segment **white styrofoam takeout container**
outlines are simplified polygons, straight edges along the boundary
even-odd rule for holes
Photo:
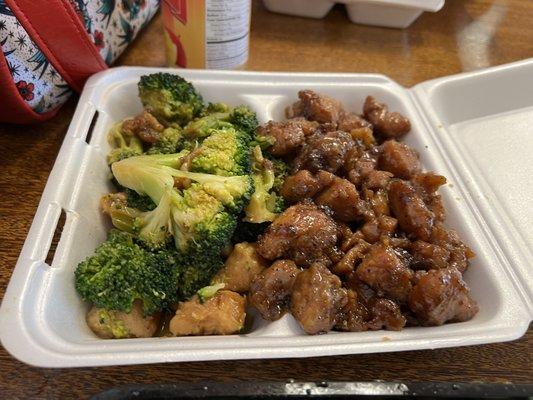
[[[347,109],[360,112],[366,95],[372,95],[411,118],[412,130],[404,140],[419,151],[424,168],[444,174],[449,182],[441,191],[448,213],[447,221],[473,249],[477,255],[464,276],[481,311],[470,321],[435,327],[411,327],[399,332],[380,331],[355,333],[335,332],[318,336],[306,336],[290,314],[271,324],[256,317],[250,333],[227,336],[103,340],[96,337],[84,323],[87,307],[75,292],[73,274],[76,265],[105,240],[108,223],[99,210],[99,197],[112,190],[108,177],[106,133],[112,124],[141,110],[136,87],[139,76],[161,70],[141,67],[111,69],[93,76],[87,83],[47,184],[0,310],[0,338],[5,348],[15,357],[29,364],[46,367],[69,367],[199,360],[298,357],[411,350],[470,345],[516,339],[526,331],[533,315],[533,273],[531,267],[533,243],[533,163],[529,160],[533,150],[533,121],[532,60],[431,81],[406,89],[384,76],[367,74],[305,74],[178,70],[170,70],[192,81],[207,101],[223,101],[231,105],[248,104],[256,111],[261,122],[284,118],[284,108],[295,100],[298,89],[309,88],[341,99]],[[44,263],[62,210],[67,216],[51,265]],[[88,133],[96,112],[97,118],[92,134]]]
[[[279,13],[320,19],[326,16],[333,6],[337,3],[343,3],[346,7],[349,19],[354,23],[395,28],[405,28],[411,25],[424,11],[437,12],[443,7],[445,0],[263,0],[265,7],[270,11]]]

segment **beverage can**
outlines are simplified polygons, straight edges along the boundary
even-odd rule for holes
[[[248,57],[250,24],[251,0],[163,0],[162,9],[167,51],[167,61],[169,66],[176,66],[186,68],[226,69],[231,69],[239,67],[246,63]]]

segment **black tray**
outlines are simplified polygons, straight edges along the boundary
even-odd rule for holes
[[[533,397],[533,384],[516,385],[512,384],[449,383],[425,382],[322,382],[303,382],[290,381],[286,382],[254,382],[220,383],[209,382],[192,384],[187,383],[139,385],[131,385],[114,388],[93,396],[91,400],[170,400],[193,399],[251,399],[255,400],[270,399],[280,400],[285,399],[315,398],[324,399],[352,399],[365,398],[382,399],[413,398],[422,399],[457,398],[474,399],[527,399]]]

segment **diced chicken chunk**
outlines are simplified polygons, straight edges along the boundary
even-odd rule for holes
[[[392,173],[386,171],[376,170],[372,170],[365,176],[364,183],[364,187],[370,189],[383,189],[387,188],[389,182],[393,175]]]
[[[430,242],[447,250],[450,254],[448,261],[449,266],[457,269],[462,273],[464,273],[468,267],[469,263],[469,259],[475,256],[474,252],[464,243],[460,239],[456,232],[451,229],[446,229],[441,223],[437,223],[432,232]]]
[[[152,337],[158,329],[160,315],[144,316],[142,308],[142,303],[138,300],[134,302],[132,309],[129,313],[118,311],[101,309],[94,306],[91,308],[86,317],[86,321],[90,329],[98,336],[102,338],[109,339],[114,338],[118,339],[123,338],[143,338]]]
[[[272,141],[272,146],[267,149],[273,155],[277,157],[284,157],[296,151],[304,142],[304,134],[301,126],[300,125],[289,120],[285,122],[280,122],[270,121],[266,124],[258,128],[258,135],[268,138]]]
[[[308,120],[302,117],[297,117],[293,118],[288,120],[288,121],[301,127],[304,136],[308,136],[312,134],[318,129],[320,124],[317,122]]]
[[[286,258],[294,260],[299,266],[308,266],[318,260],[329,264],[329,255],[336,244],[338,236],[338,227],[334,220],[312,204],[298,204],[288,208],[276,218],[263,235],[259,237],[257,249],[260,255],[269,260],[274,260],[280,258]]]
[[[381,298],[380,299],[376,299],[372,302],[371,309],[372,318],[366,325],[368,330],[379,330],[383,329],[397,331],[401,330],[406,325],[406,319],[402,314],[400,308],[397,303],[389,299]]]
[[[396,230],[397,224],[397,220],[389,216],[384,215],[380,215],[379,217],[371,219],[362,226],[361,229],[366,241],[373,243],[377,242],[383,235],[389,236]]]
[[[237,333],[243,329],[246,315],[245,311],[246,301],[244,297],[235,292],[224,290],[220,290],[213,296],[202,304],[196,295],[189,301],[180,303],[176,311],[175,316],[170,320],[169,329],[172,334],[176,336],[197,335],[225,335]]]
[[[342,288],[340,279],[321,264],[314,264],[309,269],[305,270],[298,275],[294,284],[291,299],[291,311],[294,316],[306,333],[311,334],[324,333],[330,330],[337,323],[341,309],[345,306],[348,300],[346,289]]]
[[[338,129],[347,132],[349,132],[353,130],[357,130],[363,128],[370,128],[373,126],[369,122],[362,117],[355,113],[349,112],[351,113],[345,113],[340,119],[338,123]]]
[[[307,170],[299,170],[296,174],[288,176],[285,180],[281,189],[280,193],[288,203],[295,203],[305,199],[314,197],[321,189],[321,184],[317,178]]]
[[[370,244],[362,239],[356,239],[352,247],[348,249],[339,262],[336,263],[332,268],[332,272],[338,275],[347,275],[354,271],[355,266],[363,258],[370,248]]]
[[[411,127],[409,119],[397,112],[390,112],[385,104],[378,102],[373,96],[368,96],[365,101],[363,109],[365,119],[369,121],[374,127],[375,130],[383,136],[387,138],[397,138],[405,134],[410,131]]]
[[[360,198],[357,190],[354,184],[345,179],[339,178],[335,178],[331,185],[324,189],[315,199],[315,203],[320,206],[325,207],[332,211],[334,218],[339,221],[348,222],[356,221],[362,217],[366,208],[364,203]]]
[[[419,239],[426,241],[430,239],[434,223],[434,214],[428,208],[419,194],[409,182],[398,180],[394,180],[390,183],[388,195],[392,211],[398,221],[400,228]]]
[[[224,289],[240,293],[244,293],[248,291],[252,281],[262,270],[268,266],[267,261],[257,253],[256,244],[243,242],[236,244],[226,260],[224,268],[218,272],[213,279],[214,283],[225,283]]]
[[[378,162],[378,167],[393,174],[396,178],[408,179],[420,172],[421,168],[418,153],[413,149],[405,145],[394,140],[385,141],[381,146],[381,151]]]
[[[319,133],[315,133],[307,138],[305,144],[300,150],[293,162],[293,170],[297,171],[302,169],[306,169],[313,173],[323,170],[333,173],[337,172],[344,164],[347,153],[355,144],[350,134],[342,131],[333,131],[325,134]]]
[[[370,313],[364,301],[361,301],[356,291],[351,290],[347,290],[347,302],[344,307],[340,310],[335,327],[336,330],[355,332],[359,332],[367,330],[367,322],[370,318]]]
[[[419,321],[424,325],[441,325],[448,321],[458,322],[470,320],[477,313],[478,309],[476,302],[471,299],[469,290],[463,280],[460,272],[455,268],[447,269],[431,270],[419,278],[418,282],[414,287],[410,295],[409,302],[409,307],[416,315]]]
[[[298,92],[298,96],[300,101],[298,106],[302,113],[307,119],[321,123],[331,122],[336,123],[343,114],[343,108],[340,102],[328,96],[309,90],[303,90]]]
[[[410,269],[406,267],[394,252],[392,248],[381,245],[374,245],[357,268],[356,273],[358,278],[380,294],[382,294],[392,299],[402,302],[407,301],[412,286],[411,281],[413,277],[413,273]]]
[[[278,260],[257,276],[252,282],[249,295],[249,303],[256,308],[264,319],[271,321],[279,319],[289,308],[292,289],[297,276],[301,271],[292,260]]]
[[[450,251],[443,247],[423,241],[418,240],[412,243],[410,247],[410,251],[413,257],[412,266],[416,269],[438,269],[445,268],[449,266]]]

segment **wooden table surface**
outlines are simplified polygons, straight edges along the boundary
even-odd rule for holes
[[[268,13],[259,2],[254,2],[252,24],[250,57],[247,69],[265,71],[302,71],[377,72],[386,74],[407,87],[432,78],[533,57],[533,1],[517,0],[448,0],[440,13],[426,13],[408,29],[399,30],[360,26],[349,23],[344,8],[336,6],[324,20],[304,19]],[[0,347],[0,397],[6,399],[29,399],[84,398],[112,386],[135,383],[217,380],[285,380],[289,378],[300,380],[422,380],[532,383],[533,379],[533,329],[522,338],[510,343],[427,351],[301,359],[230,361],[74,369],[38,369],[19,363]],[[38,204],[39,199],[78,100],[73,97],[52,121],[36,126],[0,125],[0,298],[2,297]],[[138,65],[163,66],[165,62],[161,22],[159,16],[139,37],[119,60],[117,65]]]

